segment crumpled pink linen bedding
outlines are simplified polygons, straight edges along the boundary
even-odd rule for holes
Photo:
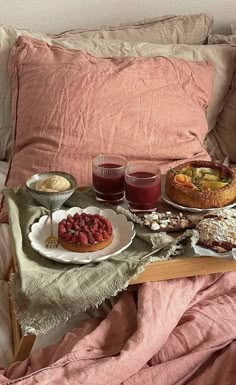
[[[31,357],[23,362],[14,364],[7,369],[0,370],[0,384],[31,384],[54,385],[58,384],[109,385],[181,385],[185,384],[194,385],[227,385],[236,383],[236,273],[225,273],[151,283],[140,285],[137,289],[137,301],[135,292],[128,291],[122,294],[106,318],[88,321],[79,328],[67,333],[59,343],[31,355]]]

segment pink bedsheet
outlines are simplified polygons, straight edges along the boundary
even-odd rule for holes
[[[34,354],[24,362],[17,363],[5,370],[0,370],[0,384],[31,384],[54,385],[58,384],[95,385],[116,385],[120,384],[129,385],[178,385],[183,384],[200,385],[223,385],[236,384],[236,273],[227,273],[144,284],[138,287],[136,303],[134,293],[128,291],[121,295],[112,310],[106,318],[88,321],[79,328],[65,335],[61,342]]]

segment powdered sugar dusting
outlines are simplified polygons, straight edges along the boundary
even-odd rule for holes
[[[227,243],[229,247],[233,248],[236,247],[236,213],[234,210],[222,209],[217,209],[212,212],[204,217],[198,224],[196,228],[199,233],[199,240],[200,242],[209,246],[214,245],[216,242],[220,247],[220,243],[221,244]]]

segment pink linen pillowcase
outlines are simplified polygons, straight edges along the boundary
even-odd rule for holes
[[[170,167],[190,159],[210,159],[203,145],[207,132],[206,109],[210,98],[214,73],[213,66],[207,62],[188,62],[181,59],[160,57],[148,58],[139,57],[105,58],[96,58],[82,51],[67,49],[56,46],[51,46],[44,42],[27,37],[20,37],[11,52],[9,60],[9,73],[11,78],[13,102],[12,108],[15,132],[14,154],[11,160],[6,184],[11,187],[23,185],[26,179],[33,174],[49,170],[59,170],[71,173],[76,177],[79,186],[91,184],[91,159],[99,153],[108,153],[121,154],[129,160],[144,159],[158,162],[163,173]]]

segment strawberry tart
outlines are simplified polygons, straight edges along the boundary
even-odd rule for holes
[[[79,213],[75,213],[73,216],[69,214],[66,219],[59,222],[58,227],[58,236],[60,245],[64,248],[71,251],[78,252],[92,252],[103,249],[109,245],[110,245],[113,239],[113,232],[112,225],[109,219],[102,216],[98,214]]]

